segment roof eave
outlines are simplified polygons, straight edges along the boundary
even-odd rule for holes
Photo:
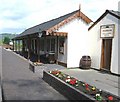
[[[101,19],[105,17],[108,13],[114,16],[119,19],[120,19],[120,17],[114,14],[108,10],[106,10],[104,14],[103,12],[103,15],[98,18],[88,29],[88,31],[94,27]]]
[[[87,23],[85,24],[88,24],[92,22],[94,22],[84,14],[82,12],[78,11],[76,13],[71,16],[67,18],[61,22],[46,30],[47,34],[49,32],[54,32],[52,31],[57,30],[62,26],[63,26],[71,21],[76,18],[80,18],[81,19],[85,22]],[[71,17],[72,17],[72,18],[71,19]]]
[[[108,10],[106,10],[106,12],[95,21],[88,29],[89,30],[95,26],[98,22],[108,14]]]

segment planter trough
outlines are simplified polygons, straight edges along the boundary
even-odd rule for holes
[[[55,89],[66,97],[70,100],[74,100],[78,101],[81,100],[85,100],[91,102],[107,102],[115,100],[117,102],[120,100],[120,98],[119,97],[107,92],[99,90],[100,89],[94,88],[92,88],[94,87],[87,84],[84,82],[79,81],[74,78],[71,77],[71,81],[70,81],[68,77],[70,77],[69,75],[64,74],[61,72],[59,72],[63,74],[59,74],[54,71],[53,72],[55,73],[51,73],[51,71],[47,72],[48,71],[43,71],[43,80],[46,82]],[[67,77],[68,78],[65,82],[65,77]],[[75,80],[78,83],[76,84],[75,85]],[[95,90],[96,91],[91,91],[91,90]]]

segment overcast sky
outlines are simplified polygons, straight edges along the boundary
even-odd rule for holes
[[[41,23],[55,18],[66,14],[76,10],[79,9],[79,4],[81,4],[81,11],[94,21],[95,21],[104,13],[106,9],[118,11],[118,3],[120,0],[0,0],[0,33],[10,33],[17,34],[22,32],[26,29],[30,27],[34,26]]]

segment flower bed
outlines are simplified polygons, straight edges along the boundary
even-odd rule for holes
[[[32,72],[36,73],[34,72],[38,72],[36,71],[41,67],[43,67],[43,63],[37,62],[31,62],[30,60],[29,64],[29,68]]]
[[[41,66],[43,64],[40,62],[33,62],[33,65],[37,66]]]
[[[71,86],[72,86],[76,89],[79,90],[84,93],[95,99],[95,100],[99,102],[99,101],[102,102],[100,101],[104,102],[115,101],[119,101],[120,100],[119,97],[116,96],[111,94],[111,93],[106,92],[101,90],[102,89],[99,89],[94,86],[92,86],[88,84],[85,82],[80,81],[75,78],[63,73],[64,72],[62,72],[58,70],[52,70],[54,71],[49,71],[50,74],[53,75],[63,81]]]

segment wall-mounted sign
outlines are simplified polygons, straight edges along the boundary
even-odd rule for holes
[[[100,37],[103,38],[113,38],[114,36],[115,25],[113,24],[109,25],[104,25],[100,26]]]

